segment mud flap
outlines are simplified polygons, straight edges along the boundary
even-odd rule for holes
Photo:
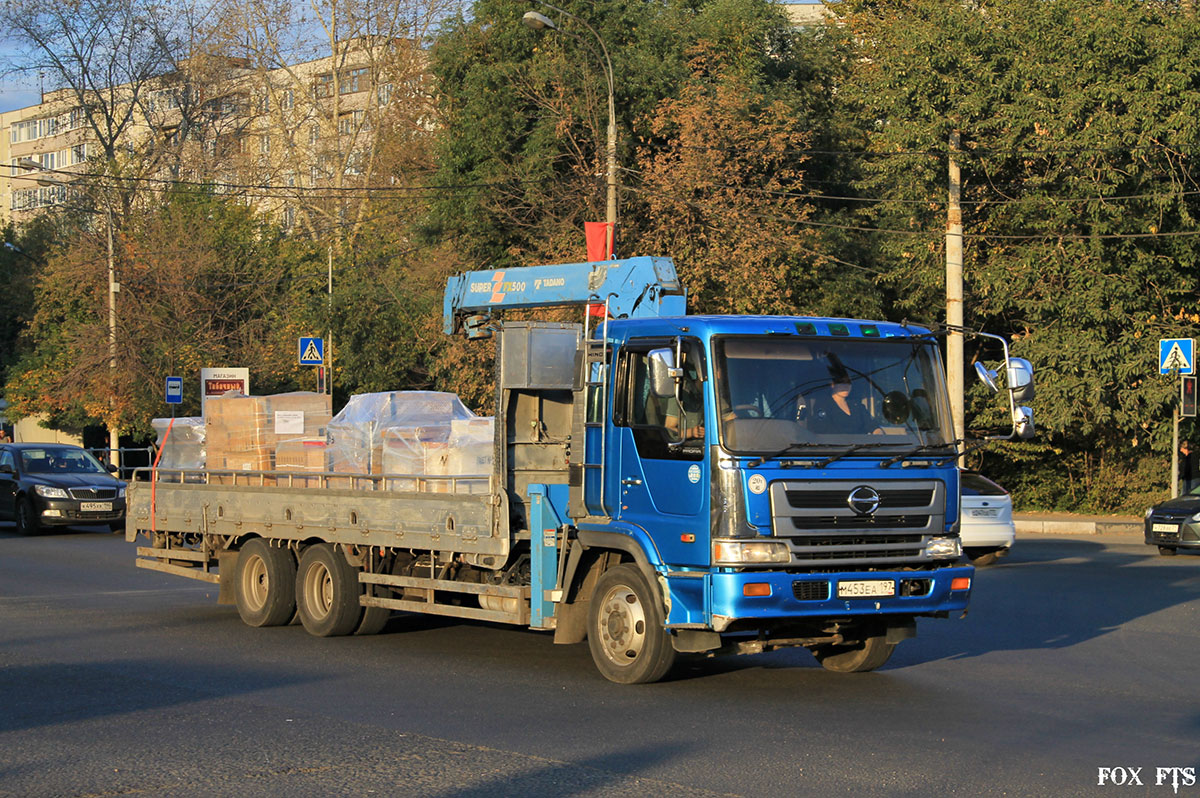
[[[218,569],[219,583],[218,604],[225,605],[236,605],[235,582],[239,551],[220,551],[218,555]]]

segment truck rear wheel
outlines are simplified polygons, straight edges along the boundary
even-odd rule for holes
[[[824,669],[837,673],[867,672],[877,669],[887,662],[897,644],[887,642],[885,635],[872,635],[857,643],[845,645],[825,645],[816,647],[812,650],[815,657]]]
[[[662,678],[674,663],[675,651],[664,625],[665,621],[660,601],[639,570],[631,564],[622,564],[605,571],[599,578],[591,601],[588,622],[588,643],[597,668],[610,681],[623,684],[653,683]]]
[[[359,602],[361,587],[355,570],[331,544],[324,543],[309,546],[301,557],[295,580],[295,596],[298,613],[302,624],[309,633],[321,637],[347,635],[356,629],[362,616],[362,607]]]
[[[238,560],[235,584],[235,596],[238,612],[244,623],[254,627],[277,626],[287,624],[295,613],[295,592],[296,564],[291,552],[284,548],[272,546],[263,538],[253,538],[241,547]]]

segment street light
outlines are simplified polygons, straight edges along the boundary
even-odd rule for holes
[[[540,0],[536,1],[560,14],[575,20],[584,26],[592,35],[600,45],[607,83],[608,120],[607,141],[607,200],[606,219],[607,225],[606,248],[608,257],[613,256],[615,231],[617,220],[617,169],[616,164],[617,134],[615,110],[614,76],[611,61],[603,39],[595,29],[583,19]],[[534,11],[529,11],[523,15],[522,22],[525,26],[535,30],[550,30],[563,33],[583,43],[595,55],[599,56],[593,48],[577,36],[561,29],[549,17]]]
[[[110,461],[119,467],[121,460],[119,442],[119,433],[115,418],[117,362],[116,333],[117,320],[116,311],[116,295],[120,288],[115,278],[112,207],[110,202],[106,202],[105,216],[106,220],[107,244],[108,298],[108,320],[109,332],[108,339],[110,374],[112,393],[110,400],[110,408],[114,410],[114,417],[109,426],[109,439]],[[49,171],[40,163],[28,157],[22,157],[13,162],[13,166],[34,171]],[[37,177],[36,182],[41,186],[59,186],[65,188],[66,183],[60,179],[49,177]]]

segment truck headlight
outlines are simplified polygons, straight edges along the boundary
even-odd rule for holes
[[[780,541],[713,540],[713,564],[718,565],[732,565],[782,563],[790,562],[791,554],[786,544]]]
[[[956,559],[961,556],[961,544],[959,538],[942,537],[930,539],[925,548],[925,552],[928,557],[935,559]]]
[[[117,494],[118,498],[126,498],[126,486],[123,485],[118,488]]]
[[[34,489],[37,494],[46,498],[70,498],[66,490],[62,488],[44,485],[35,485]]]

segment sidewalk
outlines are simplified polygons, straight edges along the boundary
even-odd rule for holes
[[[1066,513],[1014,513],[1014,524],[1017,534],[1064,534],[1083,535],[1106,534],[1143,534],[1143,519],[1135,516],[1125,516],[1081,515]]]

